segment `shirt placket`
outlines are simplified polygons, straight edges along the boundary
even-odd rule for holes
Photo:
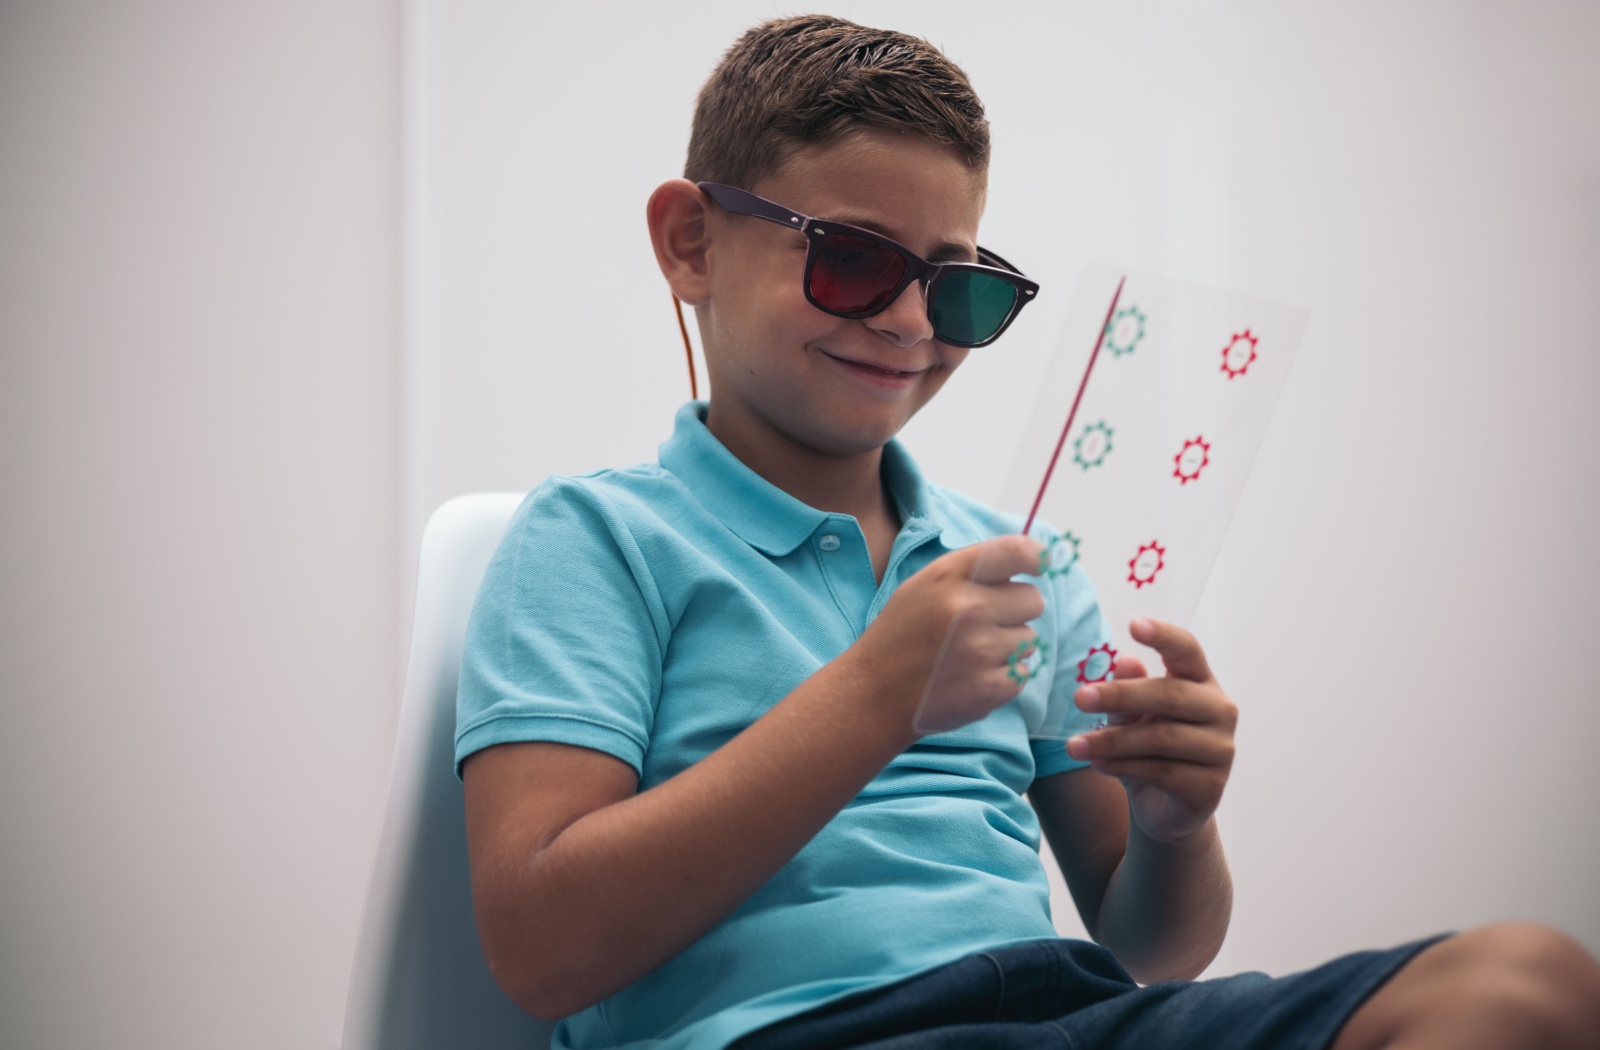
[[[870,558],[863,533],[855,519],[844,516],[831,516],[824,520],[811,537],[823,577],[837,607],[855,636],[864,630],[876,587]]]

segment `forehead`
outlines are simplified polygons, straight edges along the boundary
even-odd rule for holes
[[[822,145],[803,147],[773,175],[758,182],[752,191],[806,214],[874,229],[927,256],[953,254],[953,248],[972,256],[986,197],[986,174],[969,168],[954,151],[921,138],[889,132],[856,131]]]

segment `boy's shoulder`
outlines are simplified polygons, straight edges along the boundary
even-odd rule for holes
[[[538,511],[576,510],[584,509],[631,518],[641,515],[652,516],[662,507],[680,498],[689,492],[683,482],[656,462],[644,462],[625,467],[603,468],[579,474],[551,474],[528,492],[519,510],[519,518]]]
[[[527,494],[510,521],[506,534],[511,545],[544,547],[548,557],[600,557],[605,550],[635,563],[636,572],[649,574],[697,551],[727,553],[731,541],[724,509],[695,483],[700,479],[685,477],[660,462],[640,462],[629,466],[604,468],[578,474],[550,474]]]

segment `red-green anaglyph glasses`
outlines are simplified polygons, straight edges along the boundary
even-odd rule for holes
[[[999,337],[1026,304],[1036,297],[1039,286],[999,256],[979,246],[979,262],[929,262],[891,239],[862,228],[803,215],[741,188],[703,181],[697,186],[728,212],[760,218],[805,234],[808,244],[804,273],[804,293],[810,303],[826,313],[853,320],[874,316],[889,307],[912,280],[922,281],[935,338],[952,346],[969,348],[987,345]]]

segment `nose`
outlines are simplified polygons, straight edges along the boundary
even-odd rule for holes
[[[923,282],[914,279],[905,287],[897,298],[882,312],[865,319],[864,323],[891,341],[898,347],[908,347],[933,338],[933,328],[929,318]]]

